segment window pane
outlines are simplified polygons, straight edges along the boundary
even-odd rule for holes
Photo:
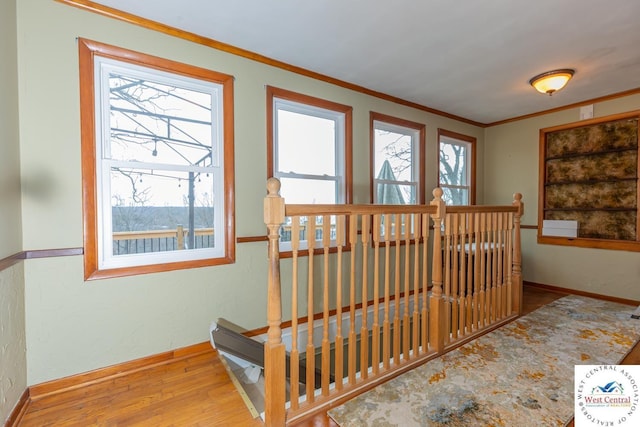
[[[324,231],[322,215],[315,217],[298,217],[299,221],[299,233],[298,237],[300,241],[307,241],[311,236],[315,240],[322,240]],[[286,223],[280,228],[280,242],[291,242],[292,238],[292,218],[286,217]],[[330,240],[335,241],[336,239],[336,217],[332,215],[328,218],[330,219],[329,236]]]
[[[468,150],[466,145],[454,144],[442,142],[440,144],[440,184],[469,186],[467,167]]]
[[[110,145],[105,151],[105,157],[118,160],[160,163],[178,165],[210,165],[212,149],[212,113],[216,114],[213,104],[212,94],[166,84],[137,76],[111,72],[109,77],[110,129]]]
[[[379,236],[384,240],[402,240],[406,238],[405,234],[408,230],[410,236],[412,236],[415,228],[414,217],[411,215],[389,214],[385,214],[381,216],[380,231]]]
[[[416,204],[416,185],[394,183],[376,182],[376,203],[381,204]]]
[[[304,174],[336,176],[336,124],[334,120],[283,110],[278,110],[277,115],[277,166],[279,172],[292,172]]]
[[[188,249],[211,248],[215,246],[213,236],[214,214],[213,177],[209,174],[194,172],[158,171],[142,169],[128,169],[112,167],[110,183],[111,187],[113,243],[113,255],[124,255],[134,253]],[[182,236],[177,234],[182,229]]]
[[[457,188],[441,187],[443,191],[443,199],[447,205],[469,205],[469,188]]]
[[[420,151],[423,143],[422,139],[424,126],[401,119],[381,115],[371,112],[373,130],[371,148],[373,155],[373,163],[372,178],[374,183],[373,202],[381,204],[414,204],[418,202],[418,193],[421,180],[420,173],[422,162]]]
[[[281,194],[287,204],[332,204],[336,203],[336,197],[337,185],[335,180],[323,180],[301,179],[283,177],[281,180]]]
[[[413,139],[411,135],[375,128],[375,168],[376,172],[375,177],[378,179],[387,179],[403,181],[413,181],[414,174],[412,169],[413,163]],[[388,162],[388,166],[384,165]]]

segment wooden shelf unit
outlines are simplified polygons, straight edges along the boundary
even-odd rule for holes
[[[640,169],[639,138],[640,110],[626,113],[557,126],[540,130],[539,204],[538,215],[538,242],[552,244],[640,251],[640,182],[638,178]],[[578,237],[572,238],[542,235],[542,220],[578,220]]]

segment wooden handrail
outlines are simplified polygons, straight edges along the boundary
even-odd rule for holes
[[[447,205],[447,213],[468,213],[485,212],[489,213],[508,212],[517,212],[517,206],[501,205],[470,205],[466,206],[456,205]]]
[[[345,204],[341,205],[319,204],[307,205],[287,204],[285,207],[285,216],[304,216],[311,215],[315,216],[326,215],[367,214],[365,215],[386,214],[403,214],[426,213],[431,214],[435,213],[435,207],[428,205],[406,205],[356,204]]]

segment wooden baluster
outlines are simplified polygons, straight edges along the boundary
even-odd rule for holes
[[[481,219],[480,213],[474,213],[474,245],[472,250],[474,259],[473,280],[473,299],[474,303],[473,314],[473,322],[476,330],[480,329],[481,325],[480,315],[481,311],[480,309],[482,300],[480,296],[482,292],[480,285],[481,279],[481,252],[482,240],[480,223]]]
[[[393,352],[394,364],[399,364],[400,360],[400,345],[401,329],[399,313],[400,315],[400,295],[401,293],[400,288],[401,284],[400,277],[401,242],[402,230],[402,221],[401,223],[402,215],[403,214],[397,213],[394,215],[395,219],[395,231],[394,236],[395,246],[394,250],[395,254],[395,268],[393,293],[394,303],[393,330]]]
[[[336,231],[337,253],[337,264],[336,268],[337,272],[336,283],[336,306],[337,310],[336,319],[335,357],[335,373],[334,378],[336,390],[341,390],[343,385],[343,367],[344,355],[343,357],[344,345],[342,331],[342,259],[345,230],[345,216],[339,214],[336,218]]]
[[[410,344],[410,330],[411,326],[410,321],[410,291],[411,255],[411,241],[412,221],[413,215],[405,214],[404,217],[404,243],[405,249],[404,280],[404,306],[402,326],[402,339],[403,347],[402,351],[404,360],[409,360]],[[414,275],[418,273],[419,269],[414,269]],[[417,245],[413,247],[416,249]]]
[[[307,325],[308,327],[306,353],[306,398],[308,403],[313,403],[315,400],[314,392],[315,386],[315,348],[313,340],[314,310],[314,253],[316,232],[315,232],[316,216],[309,216],[307,224],[307,234],[308,254],[307,261],[308,265],[307,294]]]
[[[290,395],[291,409],[298,409],[299,405],[299,372],[298,326],[298,260],[300,241],[300,216],[295,216],[291,218],[292,224],[291,231],[292,267],[292,325],[291,329],[292,337],[292,346],[290,354]]]
[[[384,226],[385,256],[384,279],[384,300],[383,309],[384,313],[383,320],[383,334],[382,347],[383,355],[382,360],[385,371],[389,368],[390,348],[390,326],[389,317],[390,303],[389,299],[390,293],[390,245],[393,237],[392,230],[392,216],[389,214],[384,214]]]
[[[487,275],[486,282],[486,294],[487,302],[486,313],[487,325],[491,325],[493,321],[494,301],[493,295],[494,291],[493,273],[493,267],[495,258],[494,255],[493,231],[492,218],[493,213],[487,213],[487,258],[486,271]]]
[[[495,269],[494,273],[495,289],[496,296],[495,317],[495,321],[502,317],[501,316],[502,305],[501,302],[501,278],[500,269],[502,264],[500,258],[502,251],[500,246],[501,239],[500,235],[501,231],[500,228],[501,220],[500,222],[501,213],[494,213],[495,217],[495,236],[494,241],[496,246],[495,249],[495,258],[494,265]]]
[[[362,322],[360,335],[361,343],[361,359],[360,370],[362,379],[368,379],[369,356],[369,339],[368,318],[367,314],[368,310],[368,271],[369,269],[368,262],[370,227],[370,216],[366,215],[362,215],[362,225],[361,238],[363,250],[362,261],[362,307],[361,311],[362,315]]]
[[[480,249],[479,247],[480,260],[480,328],[484,328],[487,324],[486,309],[487,305],[486,288],[486,262],[487,258],[486,222],[486,213],[482,212],[480,214]]]
[[[510,284],[511,264],[511,251],[510,236],[512,228],[511,227],[512,218],[511,213],[507,212],[504,216],[504,234],[503,238],[504,244],[503,251],[504,255],[503,266],[503,278],[505,290],[505,315],[511,315],[511,288]]]
[[[503,260],[504,254],[503,249],[504,243],[503,239],[504,231],[503,229],[504,225],[504,212],[499,212],[497,219],[497,228],[498,232],[497,239],[498,248],[497,246],[498,257],[496,275],[497,273],[498,296],[497,317],[501,318],[505,318],[505,295],[504,293],[505,289],[503,279],[504,281],[503,272]]]
[[[495,314],[495,321],[501,318],[502,305],[501,298],[501,292],[502,288],[501,283],[501,276],[500,269],[502,265],[500,258],[502,252],[501,247],[501,231],[500,227],[501,223],[501,213],[495,212],[495,237],[494,239],[496,247],[495,248],[495,260],[494,264],[495,270],[494,274],[495,286],[496,299]]]
[[[473,298],[474,268],[473,238],[474,234],[474,214],[470,212],[467,216],[467,239],[468,249],[465,250],[467,261],[466,279],[467,287],[466,316],[467,322],[466,320],[467,332],[470,333],[473,329],[473,308],[474,302]]]
[[[494,227],[492,244],[493,244],[492,280],[493,282],[492,292],[495,296],[492,303],[492,322],[494,322],[500,317],[499,284],[499,276],[498,272],[499,258],[499,243],[498,213],[494,212],[492,215],[492,226]]]
[[[379,255],[380,239],[384,240],[384,236],[381,236],[381,215],[374,215],[373,224],[374,257],[374,285],[373,308],[372,341],[372,370],[374,375],[377,375],[379,371],[380,347],[380,336],[379,313],[379,292],[380,282],[379,271],[380,267],[379,262]]]
[[[491,275],[492,255],[491,232],[491,213],[484,212],[486,228],[485,232],[485,301],[484,312],[485,326],[489,326],[492,322],[490,320],[491,316],[490,312],[491,308]]]
[[[501,265],[500,257],[501,253],[500,246],[500,213],[496,212],[493,214],[494,218],[492,219],[494,223],[494,244],[495,246],[494,250],[493,275],[495,294],[494,315],[493,322],[497,321],[501,316],[501,295],[500,274],[499,269]]]
[[[459,314],[458,312],[459,321],[460,335],[462,336],[466,335],[466,261],[467,263],[466,246],[467,220],[468,214],[460,213],[460,223],[459,236],[460,234],[459,246],[457,250],[460,261],[458,276],[459,274]]]
[[[514,196],[514,200],[513,204],[518,209],[514,216],[514,231],[513,254],[513,267],[512,282],[516,289],[513,290],[513,300],[514,310],[519,316],[522,312],[522,294],[521,245],[521,231],[520,227],[521,219],[524,213],[524,204],[522,201],[522,194],[516,193]]]
[[[491,263],[490,267],[491,271],[489,276],[491,289],[491,303],[490,318],[492,324],[497,317],[497,281],[496,277],[497,267],[497,236],[496,232],[497,226],[496,224],[497,220],[497,213],[493,211],[490,215],[491,237],[490,236],[491,244],[490,243],[491,251]]]
[[[452,238],[451,233],[451,218],[452,214],[446,214],[444,217],[444,250],[443,248],[444,258],[444,316],[443,320],[446,333],[444,339],[445,344],[450,343],[451,331],[451,254],[452,250],[451,241]]]
[[[459,291],[458,287],[459,267],[459,254],[460,252],[458,239],[459,233],[459,215],[455,213],[447,215],[452,217],[451,225],[452,227],[451,231],[452,239],[450,252],[452,257],[451,274],[451,294],[450,298],[451,304],[451,331],[453,340],[458,338],[458,313]]]
[[[357,230],[358,214],[351,214],[349,217],[349,227],[350,261],[350,300],[349,304],[350,308],[350,322],[348,344],[348,381],[350,385],[355,384],[356,378],[356,348],[357,342],[356,325],[355,321],[356,317],[356,288],[355,274],[356,272],[356,257],[357,235]]]
[[[485,232],[485,273],[485,304],[484,308],[485,310],[484,314],[485,326],[491,325],[491,285],[492,255],[491,232],[491,213],[484,213],[486,227]]]
[[[421,321],[421,345],[422,353],[426,353],[430,351],[431,338],[429,334],[430,328],[432,327],[429,323],[428,292],[428,288],[429,278],[428,274],[429,252],[429,214],[422,214],[421,225],[422,247],[422,275],[421,290],[422,298]]]
[[[419,310],[420,282],[421,273],[426,274],[420,267],[420,255],[422,243],[422,236],[421,232],[422,225],[420,219],[421,218],[420,214],[413,214],[413,230],[415,243],[414,246],[414,259],[413,263],[414,267],[413,288],[413,317],[412,344],[413,356],[417,357],[419,353],[420,341],[419,342],[420,330],[420,314]]]
[[[280,182],[274,178],[270,178],[267,182],[267,195],[264,200],[264,221],[267,226],[269,243],[268,258],[267,320],[268,324],[267,340],[264,346],[265,367],[264,365],[265,387],[269,392],[265,397],[265,423],[269,426],[284,426],[286,418],[286,363],[285,346],[282,340],[281,322],[282,314],[281,290],[279,260],[279,229],[284,220],[284,200],[279,196]]]
[[[446,213],[446,208],[444,202],[441,197],[443,193],[442,189],[437,188],[433,190],[434,199],[430,204],[436,206],[437,212],[431,215],[434,222],[433,254],[432,281],[433,285],[430,299],[429,330],[430,347],[434,350],[439,353],[444,350],[444,340],[445,336],[444,323],[442,320],[446,318],[444,311],[443,301],[442,278],[443,267],[442,262],[442,250],[441,230],[442,220]]]
[[[506,255],[505,268],[505,277],[507,289],[507,313],[510,315],[514,313],[514,308],[512,299],[513,291],[512,281],[513,241],[513,226],[514,216],[512,212],[507,213],[507,226],[505,250]]]
[[[471,327],[469,331],[473,330],[473,306],[475,305],[474,292],[475,256],[474,249],[476,245],[475,240],[475,213],[471,212],[468,215],[468,230],[467,239],[468,243],[467,252],[467,298],[468,304],[467,313],[468,323]]]
[[[330,312],[329,283],[330,275],[329,268],[330,264],[329,253],[331,245],[331,217],[328,215],[324,215],[322,221],[322,237],[324,269],[323,274],[323,334],[321,348],[321,384],[322,390],[321,392],[323,396],[328,396],[329,392],[330,377],[331,373],[330,362],[331,356],[330,351],[329,328]]]

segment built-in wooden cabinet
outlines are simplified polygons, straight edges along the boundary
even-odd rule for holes
[[[540,130],[540,166],[538,243],[544,243],[640,251],[640,221],[639,210],[640,186],[638,178],[639,164],[639,132],[640,110],[629,113],[584,121]],[[578,221],[577,236],[571,237],[554,235],[547,229],[543,232],[543,220]]]

